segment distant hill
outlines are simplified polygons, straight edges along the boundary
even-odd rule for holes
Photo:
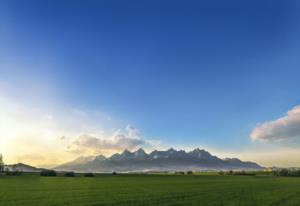
[[[39,172],[43,169],[41,168],[37,168],[26,164],[20,163],[17,164],[5,165],[5,170],[14,171],[30,172]]]
[[[110,172],[114,171],[121,172],[131,172],[154,171],[184,171],[191,170],[195,171],[214,170],[260,170],[264,168],[253,162],[245,162],[235,158],[221,159],[202,149],[198,148],[189,152],[182,150],[176,150],[172,148],[165,151],[160,151],[156,150],[148,154],[141,148],[133,152],[126,150],[124,150],[121,154],[117,153],[109,157],[101,155],[93,157],[80,157],[72,161],[56,167],[56,170],[84,172]]]

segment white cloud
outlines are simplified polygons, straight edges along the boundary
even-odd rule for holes
[[[150,148],[154,145],[154,141],[148,140],[140,137],[139,132],[137,129],[129,125],[128,125],[123,133],[121,130],[116,131],[115,133],[108,137],[96,137],[92,135],[85,134],[81,135],[71,143],[68,147],[68,151],[79,155],[96,154],[110,154],[115,152],[119,152],[126,149],[131,150],[139,148],[139,147]]]
[[[286,115],[276,120],[264,123],[254,128],[250,135],[250,136],[252,140],[271,141],[281,141],[291,139],[300,138],[300,106],[297,106],[292,109],[288,111]]]

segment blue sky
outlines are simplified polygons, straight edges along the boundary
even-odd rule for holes
[[[255,1],[115,1],[30,1],[0,0],[0,79],[2,96],[16,102],[49,111],[61,113],[68,108],[75,108],[81,111],[97,111],[108,116],[107,120],[92,117],[88,119],[108,133],[132,124],[145,137],[158,140],[169,146],[181,147],[201,147],[206,146],[218,149],[233,151],[250,148],[257,144],[250,139],[250,132],[260,123],[275,120],[300,103],[300,37],[300,4],[296,1]]]

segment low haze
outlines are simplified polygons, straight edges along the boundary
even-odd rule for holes
[[[134,1],[130,4],[120,1],[14,1],[0,1],[0,152],[7,163],[23,162],[32,165],[52,168],[81,156],[102,155],[108,156],[126,149],[133,151],[143,147],[148,153],[156,149],[163,150],[171,148],[188,150],[202,148],[222,158],[236,157],[246,161],[252,161],[264,166],[300,166],[300,34],[299,1],[229,1],[216,4],[212,1]]]

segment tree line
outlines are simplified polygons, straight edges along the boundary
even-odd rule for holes
[[[277,169],[279,170],[274,170],[273,172],[274,176],[292,177],[300,177],[300,169]]]

